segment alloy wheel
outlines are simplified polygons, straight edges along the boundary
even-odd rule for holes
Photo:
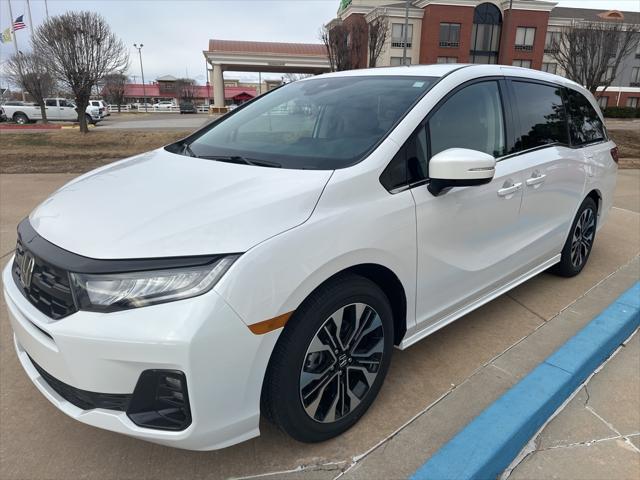
[[[381,318],[373,308],[363,303],[355,303],[344,306],[332,314],[323,324],[312,339],[304,358],[299,381],[300,398],[304,409],[309,417],[320,423],[331,423],[339,420],[349,414],[360,404],[372,387],[380,370],[384,353],[384,330]]]
[[[580,268],[586,260],[592,246],[595,232],[595,212],[590,208],[586,208],[581,214],[574,229],[571,245],[571,262],[574,268]]]

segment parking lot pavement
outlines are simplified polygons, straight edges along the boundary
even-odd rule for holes
[[[637,480],[640,476],[640,335],[636,333],[622,349],[597,373],[582,387],[562,411],[535,437],[532,449],[515,467],[508,478],[512,480],[524,480],[534,478],[579,478],[583,480],[620,479]]]
[[[571,316],[578,311],[597,313],[639,277],[640,221],[638,172],[621,172],[614,208],[607,224],[598,234],[589,263],[581,275],[572,279],[561,279],[548,274],[542,274],[447,327],[407,350],[395,352],[389,374],[377,400],[362,420],[343,436],[321,444],[311,445],[297,443],[266,423],[261,424],[262,436],[239,445],[215,452],[188,452],[150,444],[90,427],[71,420],[48,403],[28,381],[14,354],[4,301],[0,302],[0,463],[4,479],[39,478],[225,478],[275,473],[266,478],[298,479],[333,478],[350,466],[345,478],[400,478],[411,472],[405,465],[425,459],[425,452],[434,451],[457,430],[539,361],[579,329],[581,323]],[[70,177],[61,175],[0,175],[2,253],[8,253],[15,238],[15,225],[33,206]],[[527,338],[533,342],[535,355],[524,355],[518,347]],[[420,423],[407,423],[418,416],[430,420],[423,429],[412,431]],[[391,437],[405,439],[398,451],[390,441]],[[374,462],[377,458],[387,470],[384,475]],[[361,458],[366,452],[372,452],[354,465],[354,458]],[[557,327],[551,331],[540,327],[548,325]],[[386,451],[395,456],[378,456]]]
[[[163,113],[144,113],[113,113],[98,124],[96,128],[100,130],[125,129],[133,129],[174,130],[195,130],[205,125],[217,117],[204,114],[195,114]]]

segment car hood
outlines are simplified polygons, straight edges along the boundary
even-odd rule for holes
[[[36,208],[30,216],[31,225],[43,237],[57,246],[84,256],[101,259],[166,257],[243,252],[262,241],[305,222],[310,216],[332,172],[328,171],[282,169],[233,164],[178,155],[159,149],[118,162],[89,173],[67,184]]]

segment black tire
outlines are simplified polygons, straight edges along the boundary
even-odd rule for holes
[[[561,253],[561,261],[550,270],[557,275],[564,277],[572,277],[577,275],[582,271],[588,260],[594,243],[597,224],[597,216],[598,208],[596,203],[591,197],[587,197],[581,205],[571,226],[570,232]]]
[[[85,114],[85,117],[87,125],[95,125],[96,121],[95,123],[92,118],[89,114]]]
[[[355,424],[364,414],[377,396],[389,367],[393,345],[393,316],[389,301],[383,291],[372,281],[354,274],[345,274],[320,287],[307,298],[290,319],[277,342],[270,360],[262,391],[262,413],[277,426],[296,440],[309,443],[327,440],[343,433]],[[318,401],[315,414],[319,419],[312,418],[303,404],[302,375],[310,375],[306,372],[311,358],[319,353],[308,352],[316,336],[324,334],[319,330],[328,325],[335,325],[332,317],[344,307],[342,343],[353,342],[351,350],[346,349],[338,356],[327,350],[321,353],[328,361],[319,368],[326,370],[311,375],[334,376],[325,388],[317,388],[321,393],[315,396]],[[333,403],[328,396],[350,383],[353,387],[343,391],[345,400]],[[356,308],[364,308],[361,318],[364,322],[350,321],[358,316]],[[325,380],[313,380],[306,384],[314,389]],[[370,366],[364,374],[360,361],[365,359],[364,355],[369,355],[365,361]],[[330,406],[323,417],[320,411],[323,403]],[[365,325],[358,331],[347,326]],[[348,356],[348,364],[342,365],[344,355]],[[357,391],[363,395],[357,399],[353,396]],[[350,409],[351,401],[357,402],[354,409]],[[336,406],[339,402],[343,405],[340,412]],[[372,380],[368,380],[367,374],[376,376]],[[362,353],[365,346],[369,346],[367,353]],[[375,357],[376,366],[369,362]],[[374,350],[382,350],[371,355]]]
[[[13,121],[18,124],[23,125],[29,123],[29,119],[26,114],[25,114],[21,112],[18,112],[13,115]]]

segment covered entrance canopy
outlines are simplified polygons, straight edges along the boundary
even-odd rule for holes
[[[330,71],[330,66],[325,47],[321,44],[311,44],[268,42],[235,41],[210,39],[209,48],[203,53],[207,62],[211,67],[209,75],[210,84],[213,85],[213,102],[214,108],[224,109],[224,84],[223,71],[289,73],[318,74]]]

